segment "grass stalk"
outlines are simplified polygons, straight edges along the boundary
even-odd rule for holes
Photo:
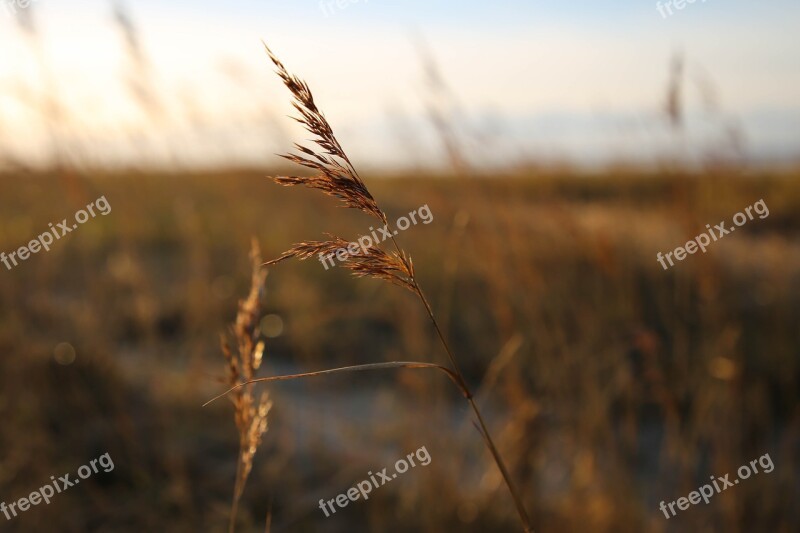
[[[498,468],[511,495],[523,526],[525,533],[533,533],[530,520],[520,495],[514,484],[502,458],[492,438],[487,426],[461,371],[456,359],[445,338],[429,303],[416,279],[412,278],[416,293],[422,302],[453,367],[453,370],[460,382],[466,398],[478,421],[480,432]]]
[[[307,83],[289,72],[283,64],[264,43],[265,49],[276,68],[276,72],[293,96],[293,105],[299,116],[294,118],[313,136],[313,147],[295,143],[296,152],[282,155],[288,160],[314,172],[313,176],[277,176],[272,178],[276,183],[286,186],[303,186],[318,190],[338,200],[342,206],[362,211],[388,225],[388,217],[372,195],[334,134],[333,130],[317,104]],[[477,420],[477,426],[495,462],[512,497],[525,533],[532,533],[531,524],[523,503],[469,388],[463,374],[426,297],[416,278],[411,258],[400,248],[395,238],[391,236],[395,251],[390,253],[373,243],[368,246],[363,245],[354,253],[350,248],[350,242],[341,237],[328,234],[328,240],[297,243],[279,257],[264,264],[272,265],[290,258],[306,259],[336,254],[343,249],[348,249],[348,255],[342,266],[352,271],[357,277],[371,277],[387,281],[410,290],[420,299],[448,356],[452,371],[438,365],[428,365],[446,371],[465,395]],[[307,377],[335,372],[394,367],[397,363],[388,366],[379,364],[317,372],[293,377]],[[425,365],[412,363],[416,369]],[[261,381],[276,380],[266,378]]]

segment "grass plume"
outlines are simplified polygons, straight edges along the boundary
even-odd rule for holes
[[[385,280],[415,292],[413,263],[404,252],[400,251],[388,253],[377,246],[371,245],[363,249],[352,247],[348,252],[348,258],[343,262],[343,266],[349,269],[357,277],[372,277]],[[352,244],[344,239],[327,233],[329,240],[325,241],[313,241],[297,243],[279,257],[264,264],[270,266],[291,258],[296,258],[303,260],[321,255],[335,254],[337,250],[348,249]]]
[[[283,185],[302,185],[319,190],[340,200],[344,206],[361,210],[386,223],[387,217],[367,188],[335,136],[331,127],[316,104],[310,89],[304,81],[288,72],[283,64],[264,43],[267,53],[277,69],[277,73],[292,95],[294,108],[298,111],[300,117],[295,117],[313,137],[317,150],[296,144],[296,149],[302,154],[287,154],[282,157],[318,172],[312,177],[272,177],[276,182]],[[446,340],[427,299],[414,274],[411,261],[392,236],[395,251],[390,254],[377,247],[372,247],[365,253],[350,254],[342,264],[359,276],[370,276],[389,281],[406,287],[418,296],[431,320],[450,361],[452,370],[474,413],[478,428],[494,460],[515,503],[524,531],[531,532],[532,527],[521,498],[497,449],[454,355]],[[340,237],[331,236],[329,241],[299,243],[276,259],[266,264],[273,264],[291,258],[305,259],[320,253],[327,253],[340,248],[347,248],[348,242]]]
[[[262,361],[264,346],[258,327],[261,311],[261,298],[263,294],[266,272],[261,265],[261,256],[257,242],[253,240],[250,255],[252,266],[251,287],[247,297],[239,302],[236,319],[229,333],[221,339],[221,348],[226,361],[227,383],[233,390],[230,399],[234,406],[234,417],[239,436],[239,448],[237,469],[229,527],[229,533],[234,531],[238,507],[248,477],[252,469],[253,458],[263,435],[267,429],[267,417],[272,405],[266,391],[256,400],[251,382]]]
[[[317,107],[309,87],[304,81],[290,74],[282,63],[264,42],[265,50],[277,69],[277,73],[293,96],[293,106],[301,116],[295,118],[313,137],[317,150],[296,143],[295,147],[301,154],[286,154],[281,157],[317,172],[313,177],[283,176],[272,178],[278,183],[285,186],[302,185],[317,189],[340,200],[343,206],[361,210],[374,216],[386,223],[386,218],[358,174],[336,138],[330,125],[324,115]]]

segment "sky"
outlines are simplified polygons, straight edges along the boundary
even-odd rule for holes
[[[0,0],[0,151],[28,159],[51,157],[56,143],[83,158],[112,163],[154,161],[172,164],[264,164],[305,136],[290,120],[289,98],[266,59],[260,40],[264,39],[290,70],[308,81],[320,105],[350,154],[369,166],[440,165],[447,161],[440,137],[430,118],[430,108],[445,118],[462,152],[483,163],[568,160],[589,165],[629,160],[647,162],[669,155],[691,159],[715,153],[766,161],[800,159],[800,4],[794,0],[697,0],[678,9],[670,2],[642,0],[609,1],[543,0],[456,1],[446,0],[145,0],[122,3],[141,44],[141,63],[134,63],[113,16],[112,1],[33,0],[28,8],[9,0]],[[667,124],[663,112],[671,58],[684,58],[682,100],[686,109],[684,130],[678,133]],[[432,58],[441,83],[432,87],[423,58]],[[13,11],[32,17],[35,32],[23,32]]]

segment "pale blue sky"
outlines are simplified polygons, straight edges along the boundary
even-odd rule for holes
[[[399,137],[406,139],[406,150],[422,160],[435,160],[441,151],[424,117],[427,93],[416,43],[422,38],[434,55],[458,105],[459,124],[465,127],[465,144],[490,134],[502,148],[530,156],[572,157],[584,160],[641,159],[674,147],[658,116],[666,84],[669,57],[678,49],[686,53],[686,100],[692,132],[686,150],[702,151],[710,143],[723,142],[725,127],[738,123],[756,157],[799,155],[800,151],[800,2],[793,0],[699,0],[663,19],[654,1],[522,0],[481,1],[393,0],[347,1],[344,8],[317,0],[141,0],[126,3],[152,62],[154,87],[165,109],[159,125],[152,124],[130,100],[124,84],[125,56],[110,16],[110,2],[35,0],[33,6],[44,43],[44,55],[62,92],[61,98],[75,124],[65,134],[82,127],[82,137],[116,144],[110,152],[125,158],[124,139],[145,139],[154,146],[213,146],[188,157],[260,161],[284,142],[276,132],[294,139],[297,133],[282,116],[290,112],[288,99],[265,61],[258,39],[265,38],[291,69],[308,80],[335,126],[355,152],[374,165],[395,162]],[[12,18],[0,10],[0,49],[7,51],[0,67],[2,87],[25,87],[29,95],[39,92],[42,77]],[[28,154],[44,130],[18,98],[0,89],[0,115],[6,132],[26,130],[27,136],[11,135],[15,148]],[[721,111],[714,118],[704,114],[703,99],[708,87],[715,88]],[[236,143],[228,139],[233,133],[246,139]],[[235,81],[230,72],[247,73]]]

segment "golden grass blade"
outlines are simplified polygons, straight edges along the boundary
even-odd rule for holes
[[[253,379],[234,386],[203,404],[204,407],[240,388],[250,384],[290,380],[329,375],[340,373],[373,370],[402,368],[419,369],[436,369],[445,373],[453,381],[463,394],[467,397],[467,392],[464,386],[456,374],[449,369],[440,365],[430,363],[414,362],[388,362],[384,363],[376,363],[356,365],[318,371]]]

